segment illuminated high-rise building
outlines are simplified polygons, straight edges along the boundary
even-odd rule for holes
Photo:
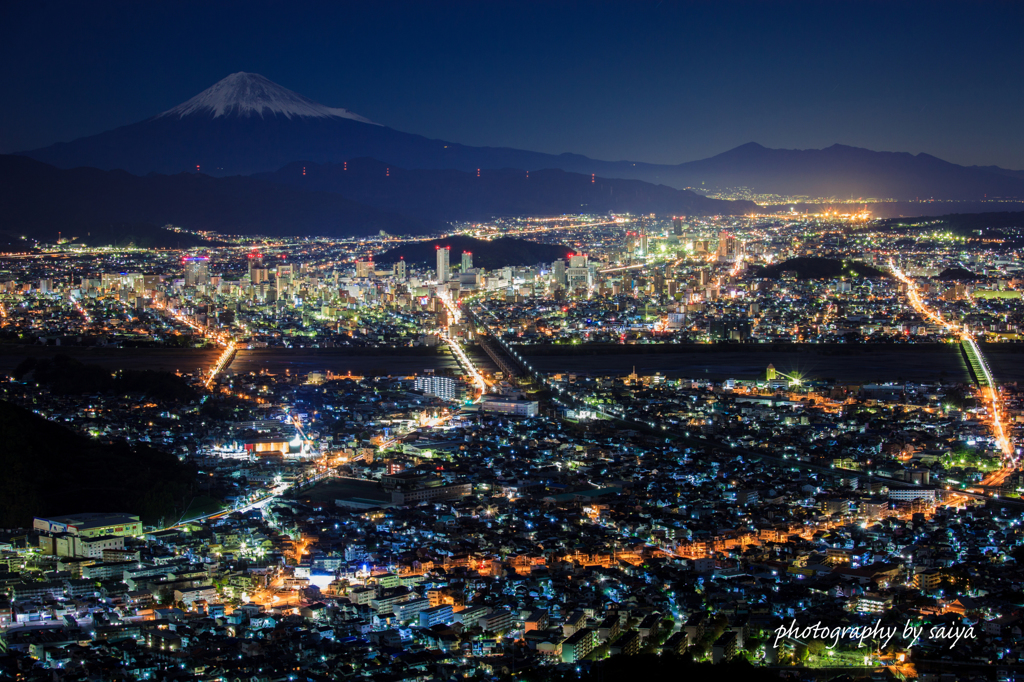
[[[203,286],[209,284],[209,258],[204,256],[195,256],[183,258],[185,285],[190,287]]]
[[[393,267],[393,276],[400,280],[405,280],[406,276],[406,265],[404,259],[401,259],[395,263]]]
[[[723,231],[719,235],[717,254],[718,261],[734,262],[738,260],[742,257],[742,242],[727,232]]]
[[[248,272],[250,284],[254,286],[269,281],[269,273],[264,263],[263,256],[260,252],[253,252],[248,255]]]
[[[445,400],[454,401],[459,400],[464,394],[459,381],[452,377],[429,375],[425,375],[416,377],[414,384],[415,389],[429,395],[435,396]]]
[[[465,273],[473,268],[473,257],[471,252],[467,251],[463,251],[461,259],[461,272]]]
[[[552,263],[552,278],[557,285],[565,287],[566,282],[566,261],[559,259]]]
[[[569,266],[565,273],[565,277],[566,285],[570,291],[581,289],[588,289],[592,283],[592,274],[591,270],[588,266],[588,258],[586,254],[571,254],[569,262]]]
[[[450,252],[449,247],[437,247],[436,274],[436,280],[439,282],[447,282],[450,274],[450,266],[449,262]]]
[[[253,252],[248,255],[248,271],[250,282],[257,283],[255,278],[259,275],[254,275],[254,271],[262,270],[264,266],[262,254],[258,252]]]

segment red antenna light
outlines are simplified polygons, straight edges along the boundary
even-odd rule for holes
[[[389,177],[390,173],[390,167],[386,168],[386,177]]]
[[[596,174],[592,174],[592,183],[596,182],[595,181],[595,178]]]
[[[343,170],[347,171],[347,161],[343,162],[344,165]]]
[[[200,166],[198,163],[196,167],[197,169],[197,173],[200,172]]]
[[[302,174],[304,177],[306,174],[306,169],[307,168],[303,167]]]
[[[480,177],[480,170],[478,167],[477,172],[477,177]]]

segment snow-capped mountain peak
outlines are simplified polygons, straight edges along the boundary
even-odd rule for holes
[[[258,74],[239,72],[228,76],[194,97],[158,116],[183,118],[194,115],[210,115],[214,118],[225,116],[243,117],[279,115],[289,119],[294,117],[329,118],[343,118],[378,125],[346,109],[328,107],[281,86]]]

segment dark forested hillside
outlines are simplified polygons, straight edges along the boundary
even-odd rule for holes
[[[174,456],[145,446],[130,446],[126,443],[104,444],[8,402],[0,400],[0,433],[4,433],[4,446],[0,454],[0,527],[30,527],[34,516],[90,512],[126,512],[140,515],[146,523],[176,522],[175,511],[193,482],[193,473]]]

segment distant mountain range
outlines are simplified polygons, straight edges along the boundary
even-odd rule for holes
[[[752,142],[707,159],[672,165],[624,161],[602,161],[575,154],[554,155],[508,148],[474,147],[399,131],[372,122],[345,109],[324,106],[255,74],[235,73],[182,104],[152,118],[100,134],[22,153],[62,168],[89,166],[110,170],[123,169],[136,174],[198,172],[216,176],[274,172],[299,159],[311,164],[335,164],[364,157],[375,158],[408,169],[450,169],[473,173],[478,169],[560,170],[605,178],[632,179],[677,188],[719,189],[744,186],[757,193],[848,199],[872,198],[962,200],[1024,196],[1024,171],[951,164],[926,154],[879,152],[839,145],[819,150],[768,149]]]
[[[408,171],[367,158],[335,166],[293,165],[273,174],[216,178],[196,173],[133,175],[124,171],[89,168],[60,169],[22,156],[0,155],[0,183],[6,190],[0,194],[0,234],[55,241],[58,234],[91,245],[111,244],[156,247],[187,247],[199,244],[194,236],[161,229],[168,224],[196,231],[211,231],[228,235],[311,236],[349,237],[378,234],[418,235],[442,231],[447,220],[487,218],[498,215],[558,215],[567,213],[620,211],[638,213],[660,212],[698,215],[743,213],[755,209],[754,203],[712,200],[689,192],[637,181],[596,178],[555,170],[535,172],[527,180],[525,171],[485,171],[479,176],[458,171]]]
[[[728,215],[748,213],[758,209],[754,202],[714,200],[688,191],[636,180],[605,178],[553,169],[530,171],[507,169],[466,172],[457,170],[407,170],[366,157],[337,164],[292,163],[273,173],[255,175],[260,179],[307,190],[336,193],[369,206],[435,221],[486,219],[495,216],[534,215],[556,215],[568,213],[616,213],[684,215]]]
[[[913,199],[974,200],[1015,197],[1024,198],[1024,178],[1017,172],[993,167],[981,168],[956,165],[926,154],[879,152],[837,144],[822,150],[796,150],[770,149],[755,143],[750,143],[711,158],[682,164],[677,167],[690,184],[699,184],[698,178],[709,186],[724,187],[748,187],[760,193],[844,199]]]
[[[245,176],[215,178],[200,174],[152,175],[141,177],[119,170],[109,171],[87,168],[64,170],[20,156],[0,155],[0,185],[6,190],[0,194],[0,233],[56,240],[58,230],[66,238],[77,237],[86,244],[107,244],[125,240],[123,234],[150,235],[154,227],[169,224],[197,231],[215,231],[226,234],[285,236],[298,235],[346,236],[375,234],[382,230],[395,234],[426,234],[437,230],[439,224],[406,217],[354,202],[337,194],[304,190]],[[188,234],[177,238],[179,243],[188,239]]]

